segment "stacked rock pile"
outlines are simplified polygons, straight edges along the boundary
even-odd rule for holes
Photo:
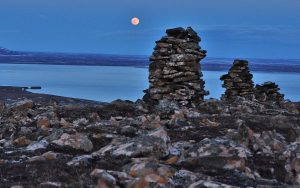
[[[279,93],[280,88],[279,88],[277,84],[273,82],[265,82],[264,84],[260,85],[256,85],[255,90],[255,98],[260,101],[280,101],[284,100],[284,94]]]
[[[176,101],[181,105],[196,104],[204,99],[204,96],[208,94],[204,89],[205,82],[201,79],[202,75],[201,68],[199,61],[206,56],[206,51],[201,49],[198,42],[202,41],[195,31],[190,27],[186,29],[180,27],[180,28],[169,29],[166,31],[167,35],[163,37],[158,41],[156,43],[153,54],[150,58],[151,63],[149,67],[149,76],[150,88],[144,91],[146,93],[144,100],[158,101],[163,100],[172,100]]]
[[[221,86],[225,88],[226,88],[225,94],[221,97],[224,99],[231,99],[238,96],[244,97],[248,99],[253,99],[254,97],[254,85],[252,80],[253,76],[250,72],[249,69],[248,65],[248,61],[242,60],[235,60],[232,67],[230,69],[228,73],[229,74],[222,75],[220,79],[225,83]]]

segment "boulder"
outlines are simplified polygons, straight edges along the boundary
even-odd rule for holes
[[[15,146],[19,147],[23,147],[28,145],[32,142],[24,136],[23,136],[21,137],[20,137],[14,140],[13,143]]]
[[[54,145],[59,148],[64,149],[62,148],[70,149],[79,150],[87,152],[92,151],[93,147],[93,144],[86,135],[77,133],[78,134],[69,135],[71,134],[63,133],[60,138],[57,140],[52,141],[51,144]]]
[[[162,164],[161,165],[158,161],[145,158],[141,159],[136,159],[131,163],[123,167],[123,171],[135,179],[132,180],[128,182],[127,186],[130,187],[146,187],[151,185],[155,187],[154,185],[159,186],[165,186],[169,183],[172,182],[172,177],[175,173],[175,169],[170,166]]]
[[[245,146],[238,144],[231,140],[224,138],[219,138],[209,139],[207,138],[194,145],[183,154],[180,162],[188,166],[193,166],[193,167],[197,166],[203,168],[207,170],[219,169],[228,170],[234,170],[245,171],[246,159],[252,155],[250,151]]]
[[[49,128],[50,124],[50,122],[48,118],[47,117],[43,117],[37,120],[37,127],[40,128]]]
[[[25,100],[18,101],[12,104],[12,108],[17,109],[15,110],[19,110],[32,109],[34,105],[34,102],[33,101],[28,99],[23,99]]]
[[[130,139],[126,138],[117,138],[113,140],[110,144],[102,148],[98,151],[93,153],[93,156],[96,156],[111,155],[115,157],[121,156],[134,157],[143,157],[154,156],[159,158],[162,157],[166,156],[168,154],[167,147],[167,142],[169,139],[166,132],[162,129],[157,130],[141,136]]]

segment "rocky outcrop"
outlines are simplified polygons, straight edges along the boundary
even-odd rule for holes
[[[226,138],[217,138],[213,139],[204,139],[195,145],[186,152],[182,161],[185,165],[198,166],[208,171],[211,169],[239,170],[241,171],[245,170],[245,163],[247,157],[251,157],[251,153],[245,146],[236,144],[236,143]]]
[[[135,103],[127,101],[116,101],[112,103],[103,105],[63,104],[52,102],[42,103],[28,99],[17,101],[2,108],[0,123],[0,186],[9,187],[18,185],[33,187],[37,185],[41,187],[53,186],[58,187],[164,187],[168,188],[181,187],[264,187],[272,186],[285,187],[292,185],[300,186],[300,168],[299,151],[300,129],[299,104],[295,103],[285,102],[280,106],[272,102],[261,102],[240,97],[233,101],[205,100],[195,108],[190,108],[178,106],[168,116],[164,113],[169,103],[162,106],[160,110],[151,113],[151,106],[141,101]]]
[[[188,27],[187,29],[181,28],[168,29],[166,32],[167,36],[162,37],[156,44],[153,54],[150,58],[151,63],[149,67],[149,78],[150,86],[148,90],[145,90],[146,94],[143,100],[148,101],[172,100],[176,101],[181,105],[196,104],[203,100],[204,96],[208,94],[204,89],[205,82],[201,79],[202,75],[201,68],[199,61],[206,56],[206,51],[202,50],[198,43],[200,42],[200,38],[192,28]]]
[[[103,156],[108,154],[113,156],[115,157],[119,156],[138,157],[155,156],[159,158],[167,155],[166,150],[167,152],[167,143],[168,139],[169,139],[165,130],[161,129],[151,133],[144,135],[140,136],[133,139],[119,138],[113,140],[111,144],[104,147],[98,151],[92,154],[95,156]]]
[[[264,84],[260,85],[256,85],[255,90],[255,98],[260,101],[270,101],[279,102],[284,100],[284,95],[279,92],[280,89],[276,83],[272,82],[265,82]]]
[[[235,60],[233,64],[228,73],[229,74],[222,75],[220,79],[225,82],[222,86],[226,89],[225,94],[221,97],[224,99],[233,99],[238,96],[244,97],[249,99],[253,99],[254,97],[254,85],[252,80],[253,76],[250,72],[248,65],[248,61],[242,60]]]

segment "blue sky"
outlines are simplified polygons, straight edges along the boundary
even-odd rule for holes
[[[212,57],[257,58],[300,58],[300,0],[294,0],[200,0],[21,0],[0,0],[0,46],[16,50],[31,51],[66,52],[149,55],[152,51],[156,41],[163,36],[166,28],[181,26],[183,27],[190,26],[197,30],[202,39],[201,46],[208,51],[208,56]],[[135,27],[130,24],[130,19],[135,16],[141,19],[141,25]]]

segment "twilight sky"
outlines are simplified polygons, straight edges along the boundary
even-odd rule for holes
[[[166,28],[191,26],[198,32],[202,39],[201,46],[208,51],[208,57],[261,58],[300,58],[300,0],[294,0],[164,0],[0,0],[0,46],[15,50],[32,51],[69,52],[150,55],[155,44],[154,41],[162,37]],[[137,27],[131,25],[130,21],[133,16],[139,17],[141,22]]]

